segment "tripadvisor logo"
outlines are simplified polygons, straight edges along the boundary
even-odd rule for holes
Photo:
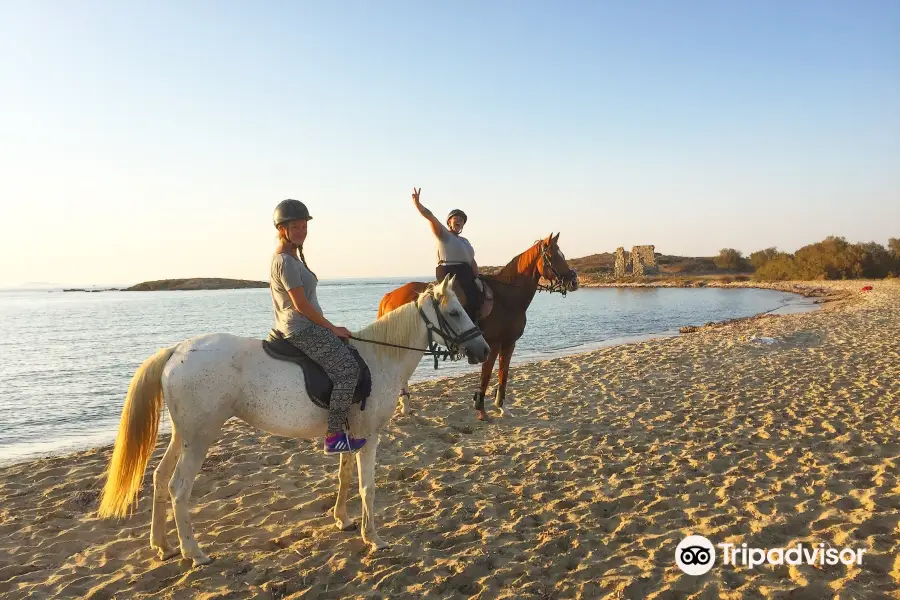
[[[678,545],[676,549],[676,563],[683,572],[687,574],[696,576],[705,574],[711,569],[715,561],[715,548],[711,542],[705,537],[696,535],[692,535],[683,539]]]
[[[827,547],[825,543],[814,545],[805,545],[798,542],[795,546],[784,548],[761,549],[748,547],[746,543],[739,546],[729,543],[718,544],[721,554],[721,563],[728,566],[740,566],[752,569],[763,564],[776,565],[798,565],[803,564],[825,566],[833,566],[839,563],[846,565],[861,565],[862,557],[866,550],[847,548],[840,549]],[[696,576],[706,574],[716,562],[716,546],[704,536],[690,535],[683,539],[676,548],[675,555],[676,564],[686,574]]]

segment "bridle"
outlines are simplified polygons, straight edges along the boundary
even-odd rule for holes
[[[417,310],[420,316],[425,323],[428,333],[428,344],[426,348],[417,348],[373,340],[364,339],[350,336],[352,340],[378,345],[421,352],[434,357],[434,370],[438,369],[438,358],[441,357],[445,361],[449,358],[454,361],[459,359],[464,355],[464,351],[460,346],[482,335],[482,331],[476,325],[458,334],[440,310],[439,302],[434,296],[431,285],[424,293],[429,296],[438,321],[436,325],[430,321],[422,306],[417,304]],[[447,349],[440,349],[434,338],[435,333],[441,336]]]
[[[568,292],[566,278],[571,279],[574,275],[577,279],[577,275],[574,270],[570,269],[568,273],[564,275],[557,270],[554,265],[548,244],[540,239],[541,246],[540,251],[544,270],[549,269],[554,276],[554,280],[548,280],[550,285],[538,285],[538,291],[547,291],[551,294],[555,292],[560,293],[564,298]]]

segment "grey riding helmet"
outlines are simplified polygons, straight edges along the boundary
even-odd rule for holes
[[[446,223],[447,223],[449,227],[449,221],[455,216],[459,216],[463,219],[464,223],[467,222],[467,215],[462,210],[458,209],[453,209],[448,215],[446,219]]]
[[[303,202],[293,199],[286,199],[279,203],[276,207],[274,212],[273,221],[276,227],[284,223],[295,220],[310,220],[312,219],[306,206]]]

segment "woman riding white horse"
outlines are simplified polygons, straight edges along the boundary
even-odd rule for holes
[[[260,429],[284,437],[311,439],[324,435],[328,427],[328,412],[314,404],[306,394],[303,372],[297,365],[268,357],[259,339],[217,333],[197,336],[156,352],[137,369],[130,383],[100,505],[100,517],[126,516],[138,495],[155,442],[163,403],[168,407],[172,425],[171,440],[153,476],[153,504],[149,542],[163,560],[178,554],[166,538],[166,508],[171,495],[182,556],[197,565],[211,562],[197,544],[190,519],[189,504],[193,486],[209,447],[217,440],[223,423],[234,416]],[[467,352],[484,360],[490,349],[452,291],[454,282],[449,276],[420,295],[417,300],[393,311],[354,335],[351,341],[371,370],[372,389],[364,412],[353,406],[348,415],[350,429],[369,440],[356,454],[362,510],[362,539],[377,549],[388,545],[377,534],[373,516],[374,474],[379,431],[389,422],[396,403],[396,392],[412,375],[433,335],[446,346],[464,346]],[[338,496],[334,514],[339,529],[352,527],[346,508],[351,472],[351,454],[341,454]]]
[[[307,236],[308,223],[312,218],[305,204],[297,200],[290,199],[280,202],[274,212],[274,222],[279,238],[277,247],[270,264],[270,288],[275,314],[275,328],[288,341],[321,367],[334,385],[329,406],[328,429],[324,442],[325,455],[358,451],[366,442],[365,438],[352,438],[344,427],[360,372],[360,366],[343,340],[350,337],[350,331],[343,327],[333,325],[324,315],[317,298],[316,290],[318,278],[308,267],[303,251],[304,242]]]

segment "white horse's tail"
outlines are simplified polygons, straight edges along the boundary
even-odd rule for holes
[[[100,517],[126,517],[134,501],[141,486],[145,470],[156,441],[161,411],[164,400],[161,382],[162,371],[174,351],[174,347],[159,350],[145,361],[133,375],[124,404],[116,441],[107,473],[107,480],[103,490],[99,511]]]

